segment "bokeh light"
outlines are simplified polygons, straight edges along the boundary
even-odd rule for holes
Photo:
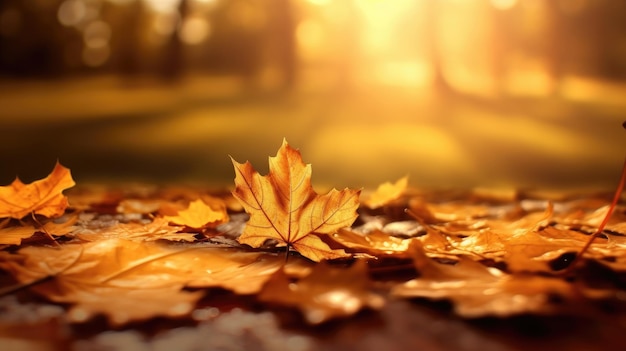
[[[211,29],[210,24],[205,18],[197,17],[192,17],[185,20],[182,24],[180,32],[180,39],[186,44],[192,45],[196,45],[200,44],[208,38],[210,34]]]
[[[65,26],[74,26],[79,24],[86,18],[87,10],[87,6],[84,1],[76,0],[66,0],[59,6],[58,13],[58,18],[59,22]]]

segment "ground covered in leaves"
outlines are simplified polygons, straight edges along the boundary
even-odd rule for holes
[[[8,350],[316,350],[320,349],[399,350],[513,350],[538,349],[565,350],[620,349],[626,346],[626,274],[626,208],[620,204],[603,232],[580,260],[574,260],[606,215],[611,194],[586,194],[512,190],[425,190],[409,186],[408,177],[375,189],[335,190],[320,195],[310,187],[311,167],[303,163],[299,153],[284,142],[275,157],[271,157],[269,174],[261,177],[250,164],[234,162],[235,190],[194,187],[74,185],[68,169],[58,164],[48,178],[27,185],[17,181],[0,189],[0,238],[1,249],[0,346]]]

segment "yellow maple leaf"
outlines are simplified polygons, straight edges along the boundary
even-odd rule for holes
[[[399,198],[405,191],[408,185],[408,176],[404,176],[395,182],[396,183],[386,182],[379,185],[376,191],[371,194],[364,202],[364,205],[371,209],[375,209],[383,206]]]
[[[303,162],[299,151],[290,147],[284,140],[276,156],[269,158],[269,174],[263,177],[255,171],[249,161],[241,164],[232,159],[236,174],[235,181],[236,187],[233,194],[251,217],[238,241],[253,247],[260,247],[269,239],[277,240],[279,246],[286,246],[294,249],[304,256],[315,261],[350,256],[342,250],[333,250],[317,236],[311,234],[331,234],[341,228],[350,226],[357,217],[360,190],[345,189],[341,191],[334,189],[322,196],[315,193],[311,185],[311,165]]]
[[[225,204],[220,199],[214,198],[214,207],[210,206],[201,199],[196,200],[190,203],[187,209],[178,212],[177,216],[165,216],[164,218],[170,222],[179,225],[183,225],[187,227],[196,229],[209,228],[209,227],[213,228],[220,224],[224,223],[228,221],[228,216]]]
[[[62,215],[67,207],[68,203],[66,196],[62,194],[62,191],[76,185],[70,174],[70,170],[57,162],[52,172],[45,178],[25,185],[18,177],[10,185],[0,187],[0,218],[8,217],[13,218],[20,219],[31,213],[48,217],[56,217]]]

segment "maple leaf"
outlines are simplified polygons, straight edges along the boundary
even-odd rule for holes
[[[276,156],[269,158],[269,174],[265,176],[259,175],[249,162],[241,164],[232,159],[236,174],[235,181],[236,187],[233,194],[240,202],[250,217],[242,235],[237,239],[240,243],[260,248],[268,239],[275,239],[279,245],[294,249],[304,256],[314,261],[350,256],[342,250],[333,250],[317,236],[311,234],[330,234],[341,228],[350,226],[357,217],[360,190],[345,189],[341,191],[334,189],[324,195],[319,195],[313,191],[311,184],[311,165],[303,163],[300,152],[290,147],[285,139]]]
[[[187,227],[196,229],[213,228],[228,221],[228,216],[225,204],[218,199],[215,199],[213,207],[209,206],[201,198],[190,203],[187,209],[178,212],[177,216],[165,216],[164,218],[170,222],[178,225],[182,225]]]
[[[387,182],[379,185],[376,191],[371,194],[364,202],[364,205],[371,209],[379,208],[386,205],[402,196],[406,190],[408,183],[408,176],[405,176],[396,181],[395,183]]]
[[[497,316],[501,317],[524,313],[547,313],[556,307],[551,305],[551,297],[557,295],[565,299],[575,299],[576,295],[574,287],[562,279],[528,275],[510,275],[494,268],[490,268],[472,260],[459,256],[458,263],[451,265],[438,263],[426,256],[419,242],[415,240],[411,246],[415,267],[421,273],[419,277],[394,287],[391,292],[394,296],[415,298],[419,297],[437,300],[446,299],[453,301],[455,312],[461,316],[469,318],[488,316]]]
[[[62,215],[67,207],[67,198],[62,192],[66,189],[70,188],[75,185],[69,170],[57,162],[53,170],[46,178],[35,181],[29,184],[24,184],[18,177],[10,185],[6,186],[0,187],[0,218],[7,217],[20,219],[29,214],[35,214],[47,217],[56,217]]]
[[[204,293],[183,291],[184,283],[181,277],[175,274],[168,274],[161,269],[152,269],[151,263],[179,254],[183,250],[175,250],[152,244],[113,239],[80,245],[73,244],[61,246],[57,248],[41,247],[25,247],[13,255],[0,251],[0,267],[12,274],[19,282],[27,285],[38,282],[31,287],[33,291],[55,302],[72,304],[67,315],[72,322],[83,322],[98,314],[105,314],[113,325],[121,325],[132,321],[148,319],[157,316],[179,317],[189,313]]]
[[[62,191],[76,185],[71,176],[69,169],[57,162],[52,172],[45,178],[25,185],[18,177],[10,185],[0,187],[0,218],[8,217],[13,218],[20,219],[30,214],[41,215],[47,217],[55,217],[63,214],[68,205],[67,197],[62,194]]]
[[[118,325],[159,316],[176,317],[186,315],[201,296],[201,292],[191,293],[183,290],[184,287],[206,288],[219,287],[241,294],[256,294],[275,271],[283,268],[297,276],[304,276],[310,272],[311,261],[303,259],[295,259],[285,265],[283,257],[259,252],[247,252],[211,247],[178,245],[173,247],[150,242],[138,242],[121,239],[104,239],[80,245],[66,244],[56,248],[31,246],[20,249],[16,255],[0,250],[0,268],[11,274],[20,284],[29,285],[33,291],[52,301],[73,304],[68,314],[72,321],[83,322],[98,314],[105,314],[113,325]]]
[[[363,308],[380,309],[384,304],[384,299],[380,296],[371,292],[367,271],[367,263],[363,260],[358,260],[350,268],[346,269],[333,268],[329,265],[324,263],[315,266],[310,274],[294,283],[283,269],[278,271],[267,282],[258,296],[260,301],[297,308],[301,310],[307,322],[313,324],[319,324],[333,318],[351,316]]]

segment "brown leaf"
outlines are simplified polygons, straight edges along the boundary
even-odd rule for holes
[[[364,234],[359,233],[346,229],[341,229],[336,233],[330,236],[332,239],[343,246],[350,249],[355,252],[361,252],[376,256],[383,255],[401,255],[408,250],[410,241],[414,239],[401,239],[390,235],[382,231],[377,230]]]
[[[180,225],[196,229],[213,228],[228,221],[228,216],[225,204],[220,199],[214,198],[213,205],[211,206],[199,199],[190,203],[187,209],[178,212],[177,216],[165,216],[164,219],[177,225]]]
[[[44,232],[51,235],[60,236],[66,235],[72,232],[75,228],[74,225],[79,217],[75,215],[69,217],[63,222],[48,221],[44,223],[42,227],[38,225],[27,224],[14,226],[5,226],[8,222],[7,220],[4,225],[0,223],[0,244],[5,245],[20,245],[23,239],[29,238],[38,232]]]
[[[164,218],[158,217],[151,222],[147,223],[135,222],[119,224],[112,227],[95,229],[85,228],[76,231],[75,235],[81,239],[87,241],[93,241],[111,239],[122,239],[138,241],[153,241],[158,240],[181,241],[195,241],[195,233],[178,233],[183,228],[180,226],[174,226],[170,225],[168,220]]]
[[[472,318],[487,316],[497,316],[502,317],[525,313],[548,313],[555,309],[550,302],[551,296],[556,295],[566,299],[572,299],[576,296],[573,287],[562,279],[527,275],[508,275],[497,269],[488,267],[467,258],[459,257],[459,261],[453,265],[438,263],[427,257],[418,242],[414,242],[411,249],[414,254],[414,265],[421,275],[417,278],[396,286],[392,290],[392,295],[412,298],[419,297],[437,300],[446,299],[453,302],[455,312],[463,317]]]
[[[364,205],[371,209],[374,209],[382,207],[399,198],[404,194],[408,185],[408,176],[406,176],[401,178],[394,183],[386,182],[378,186],[377,190],[371,194],[364,202]]]
[[[508,270],[515,272],[523,272],[552,271],[549,262],[568,252],[578,252],[588,240],[588,236],[575,231],[561,230],[549,227],[540,231],[532,231],[509,234],[487,231],[462,240],[458,247],[466,248],[485,257],[506,262]],[[590,254],[598,253],[606,244],[599,241],[592,246]]]
[[[274,273],[282,269],[295,276],[307,276],[313,267],[311,261],[295,257],[285,264],[285,257],[261,253],[242,252],[233,250],[215,251],[196,251],[196,258],[189,260],[187,267],[182,261],[180,265],[181,272],[195,272],[192,279],[185,285],[194,288],[201,288],[220,287],[242,295],[257,294]]]
[[[334,268],[325,263],[316,265],[310,274],[294,283],[284,270],[277,271],[266,284],[258,296],[259,300],[273,304],[297,308],[302,312],[307,322],[311,324],[319,324],[334,318],[350,316],[364,308],[380,309],[384,304],[384,299],[371,291],[367,271],[367,263],[362,260],[357,260],[355,264],[347,269]]]
[[[16,226],[6,227],[0,228],[0,244],[5,245],[20,245],[22,240],[30,237],[35,234],[36,230],[33,226],[27,225],[29,226]]]
[[[130,214],[150,214],[155,213],[160,210],[162,206],[163,200],[155,199],[125,199],[120,201],[116,208],[117,213]]]
[[[69,170],[57,162],[54,169],[46,178],[27,184],[22,183],[17,177],[10,185],[0,187],[0,218],[8,217],[13,218],[20,219],[30,214],[35,214],[47,217],[56,217],[63,214],[68,205],[67,197],[62,194],[62,191],[75,185]]]
[[[82,245],[63,245],[59,248],[39,247],[26,247],[20,250],[16,256],[0,251],[0,267],[12,274],[20,283],[27,284],[38,281],[31,289],[50,300],[61,303],[69,303],[73,305],[68,314],[71,321],[83,322],[98,314],[104,314],[114,326],[158,316],[178,317],[189,313],[198,299],[202,297],[202,292],[187,292],[182,290],[184,283],[177,274],[167,274],[161,269],[153,269],[151,263],[182,253],[184,251],[168,249],[158,245],[120,240],[104,240],[98,242]]]
[[[318,261],[349,256],[342,250],[333,250],[318,237],[311,234],[331,234],[341,228],[350,226],[357,217],[356,211],[359,205],[359,190],[346,189],[342,191],[332,190],[325,195],[319,195],[314,192],[311,185],[311,166],[303,163],[300,153],[284,141],[276,156],[269,159],[269,174],[265,176],[258,175],[249,162],[242,164],[232,160],[236,175],[235,181],[236,187],[233,194],[240,202],[250,217],[242,235],[238,239],[240,243],[260,248],[269,238],[278,241],[278,246],[286,246],[294,249],[311,260]]]
[[[53,278],[33,286],[32,290],[53,301],[73,304],[69,314],[72,321],[83,322],[100,313],[106,315],[112,324],[119,325],[132,321],[147,319],[157,316],[178,317],[188,313],[202,293],[190,293],[182,290],[184,286],[200,288],[218,287],[234,291],[239,294],[256,294],[275,271],[284,267],[284,257],[257,252],[243,252],[235,250],[197,246],[182,246],[171,247],[150,242],[138,242],[119,239],[111,239],[82,244],[65,244],[58,248],[30,246],[20,249],[16,255],[0,251],[0,267],[14,276],[19,283],[26,284],[49,277]],[[294,259],[285,267],[291,275],[302,276],[309,274],[311,263],[302,259]]]
[[[436,253],[440,256],[447,254],[466,256],[471,256],[475,259],[492,259],[506,262],[509,269],[513,271],[551,271],[548,262],[573,248],[579,249],[585,241],[576,241],[572,242],[571,238],[547,238],[539,233],[549,222],[553,215],[553,206],[549,203],[544,212],[531,212],[514,221],[500,218],[496,219],[475,219],[471,221],[462,218],[463,223],[453,222],[437,225],[423,224],[428,234],[419,238],[423,242],[425,250],[430,253]]]

